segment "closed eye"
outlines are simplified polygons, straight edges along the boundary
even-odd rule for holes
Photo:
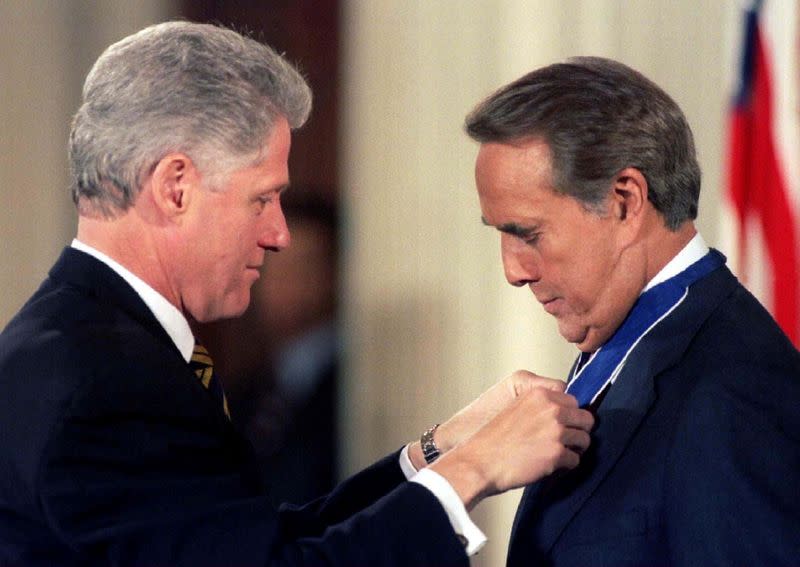
[[[269,204],[273,202],[280,197],[281,194],[288,189],[288,183],[283,185],[267,190],[257,195],[256,200],[261,206],[262,210],[267,204]]]
[[[542,225],[536,224],[524,226],[514,223],[505,223],[496,227],[499,231],[510,235],[520,239],[528,245],[535,245],[538,241],[542,233],[540,229]]]

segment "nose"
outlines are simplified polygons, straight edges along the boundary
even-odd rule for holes
[[[520,287],[526,285],[537,282],[540,278],[538,266],[535,257],[535,251],[519,237],[509,234],[501,233],[501,252],[505,275],[508,283],[516,287]]]
[[[269,204],[263,215],[263,226],[259,238],[258,245],[262,248],[272,251],[277,252],[286,248],[291,244],[291,238],[289,229],[279,201]]]

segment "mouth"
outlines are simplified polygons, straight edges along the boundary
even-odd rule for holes
[[[561,302],[561,298],[551,298],[546,300],[540,300],[540,302],[546,312],[552,315],[555,315],[559,307]]]

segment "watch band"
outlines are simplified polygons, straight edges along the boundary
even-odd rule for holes
[[[424,432],[420,438],[421,448],[425,459],[428,464],[432,464],[440,455],[440,449],[436,446],[433,435],[440,424],[436,424]]]

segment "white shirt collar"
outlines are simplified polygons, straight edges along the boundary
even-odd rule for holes
[[[188,323],[181,311],[149,285],[110,257],[77,239],[73,239],[71,246],[76,249],[90,255],[105,264],[124,279],[135,291],[157,319],[174,343],[185,360],[189,363],[195,344],[195,340]]]
[[[682,250],[665,265],[647,285],[642,291],[642,293],[662,282],[678,274],[703,257],[709,252],[709,247],[698,232],[685,246]]]

